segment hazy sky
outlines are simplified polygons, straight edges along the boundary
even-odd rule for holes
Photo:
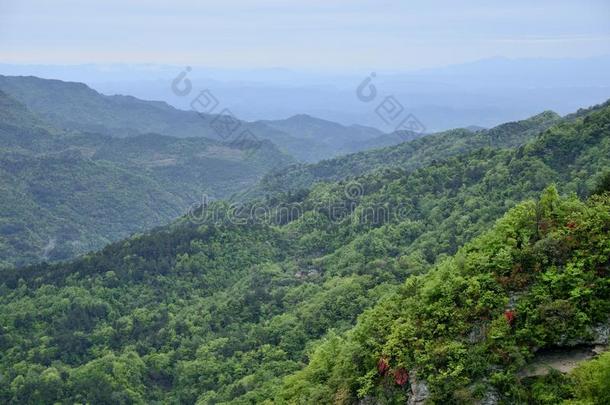
[[[305,0],[301,1],[281,0],[250,1],[246,0],[203,1],[199,0],[166,1],[148,0],[0,0],[0,62],[63,64],[94,63],[145,63],[184,64],[218,67],[273,67],[339,69],[348,67],[405,69],[443,65],[496,56],[517,57],[582,57],[610,54],[610,0],[462,1]]]

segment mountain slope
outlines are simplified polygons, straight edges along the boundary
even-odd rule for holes
[[[608,345],[607,329],[610,325],[610,194],[582,203],[575,198],[560,199],[555,188],[548,188],[538,201],[527,201],[512,209],[489,231],[464,247],[452,258],[441,263],[426,275],[410,278],[397,292],[363,315],[354,329],[343,338],[332,336],[316,349],[307,368],[286,380],[282,403],[332,403],[332,398],[340,397],[342,403],[356,403],[358,398],[377,403],[476,403],[494,398],[511,403],[536,403],[561,399],[552,396],[552,391],[534,390],[518,372],[539,352],[583,345]]]
[[[404,143],[397,146],[357,153],[308,165],[297,165],[288,169],[269,174],[256,186],[245,195],[252,196],[271,195],[281,192],[292,192],[308,188],[313,184],[324,181],[336,181],[360,175],[385,168],[401,168],[409,170],[424,166],[438,160],[473,151],[486,146],[497,148],[515,147],[529,141],[541,131],[558,122],[562,119],[554,112],[544,112],[525,120],[503,124],[491,129],[474,131],[463,129],[457,129],[427,136]]]
[[[334,340],[333,333],[353,347],[344,337],[364,311],[405,291],[401,284],[428,269],[491,228],[494,222],[520,201],[536,198],[552,182],[563,193],[589,194],[610,165],[610,107],[605,106],[552,126],[521,147],[506,149],[486,148],[435,162],[415,170],[397,169],[373,172],[349,181],[317,185],[305,194],[279,197],[265,205],[255,201],[238,208],[221,201],[207,205],[195,224],[188,219],[128,239],[71,262],[6,270],[1,273],[0,300],[0,398],[5,402],[37,403],[70,402],[111,403],[261,403],[268,401],[350,402],[361,388],[364,395],[377,393],[371,362],[353,364],[340,352],[326,351],[330,356],[307,355],[319,339]],[[550,218],[557,222],[541,228],[540,251],[527,249],[530,244],[517,242],[533,232],[530,201],[506,218],[522,221],[494,233],[463,249],[477,262],[453,260],[454,265],[485,265],[485,257],[469,251],[498,254],[492,258],[512,283],[510,255],[542,253],[545,273],[554,259],[560,265],[590,257],[582,273],[599,283],[581,293],[584,304],[577,335],[607,310],[603,278],[590,272],[607,252],[607,198],[584,204],[572,197],[564,202],[552,193],[538,205],[553,208],[534,218],[534,222]],[[412,336],[412,327],[401,333],[399,321],[390,314],[380,325],[391,325],[379,335],[366,330],[361,339],[374,343],[392,335],[387,356],[404,356],[400,338]],[[450,338],[466,321],[441,319],[437,336],[447,336],[448,346],[433,352],[441,362],[443,353],[451,354],[448,364],[462,364],[462,353]],[[497,303],[504,295],[489,294],[490,319],[503,319]],[[566,220],[575,219],[578,246],[563,247],[572,231]],[[480,282],[482,292],[497,282],[486,269]],[[506,348],[512,338],[501,329],[499,348]],[[463,291],[458,279],[446,286],[448,292]],[[455,373],[458,383],[472,371],[461,368]],[[358,355],[379,360],[366,346]],[[308,369],[283,383],[283,377],[303,369],[308,362]],[[392,368],[401,367],[394,358],[388,357]],[[429,348],[439,348],[437,340],[431,338]],[[433,299],[422,301],[424,312]],[[447,309],[459,303],[447,302]]]
[[[200,202],[204,194],[212,199],[226,197],[251,185],[275,165],[284,165],[293,161],[282,154],[268,140],[249,144],[225,144],[204,138],[176,138],[152,134],[139,135],[123,139],[100,134],[61,131],[52,127],[13,99],[0,92],[0,188],[3,196],[0,202],[0,267],[13,264],[20,265],[43,259],[64,259],[97,248],[135,232],[166,223],[183,214],[192,204]]]

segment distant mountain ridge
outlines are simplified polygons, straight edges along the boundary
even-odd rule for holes
[[[387,134],[375,128],[361,125],[353,125],[347,126],[334,122],[318,118],[305,114],[298,114],[283,120],[267,120],[258,122],[286,133],[295,138],[302,138],[312,142],[314,147],[313,159],[304,159],[308,161],[315,161],[334,157],[340,155],[352,153],[364,150],[393,145],[424,136],[424,133],[416,133],[408,134],[404,132]]]
[[[202,137],[220,141],[236,140],[244,131],[250,131],[254,138],[271,141],[287,153],[302,161],[312,162],[373,147],[387,146],[387,139],[377,143],[375,139],[384,134],[377,129],[360,126],[344,126],[340,124],[303,115],[289,118],[285,120],[245,122],[233,117],[235,124],[227,133],[222,133],[214,123],[221,111],[215,111],[211,114],[176,109],[165,102],[142,100],[132,96],[118,95],[107,96],[99,93],[82,83],[43,79],[31,76],[0,76],[0,89],[26,106],[32,111],[57,128],[100,133],[116,137],[126,137],[149,133],[155,133],[176,137]],[[403,140],[396,138],[394,144]]]

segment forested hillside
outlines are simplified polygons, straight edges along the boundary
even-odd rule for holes
[[[301,161],[312,162],[346,153],[403,142],[408,138],[404,136],[383,136],[382,132],[373,128],[358,126],[347,127],[336,123],[307,116],[297,116],[285,120],[246,122],[234,117],[227,121],[218,120],[218,114],[230,114],[220,100],[215,100],[218,104],[214,109],[201,107],[206,98],[198,99],[202,87],[188,96],[194,107],[188,111],[175,109],[164,102],[143,100],[130,96],[119,95],[107,96],[99,93],[82,83],[43,79],[30,76],[0,76],[0,89],[23,104],[29,109],[57,128],[99,133],[115,137],[127,137],[150,133],[155,133],[175,137],[202,137],[218,141],[236,140],[244,131],[259,140],[269,140],[285,152]]]
[[[401,403],[415,386],[437,401],[472,401],[492,394],[504,400],[536,398],[536,387],[553,381],[522,382],[518,373],[536,351],[573,340],[593,342],[593,329],[609,314],[608,277],[610,201],[605,195],[610,165],[610,107],[602,106],[556,123],[528,141],[520,131],[506,133],[516,141],[505,148],[467,148],[462,154],[444,155],[446,144],[441,144],[439,156],[419,165],[382,169],[345,181],[322,183],[300,193],[276,193],[265,199],[237,206],[215,201],[193,217],[110,245],[100,251],[68,263],[4,270],[0,279],[0,401],[19,403],[257,403],[272,402],[303,403]],[[574,388],[549,399],[586,399],[588,394]],[[591,366],[598,374],[605,364],[602,359]],[[595,391],[598,379],[589,383]]]
[[[538,354],[552,349],[556,352],[578,346],[607,347],[610,321],[610,194],[594,197],[583,203],[575,197],[561,199],[552,186],[536,201],[530,200],[520,204],[498,221],[493,229],[466,245],[453,257],[440,263],[425,275],[411,277],[394,293],[360,317],[356,326],[343,336],[332,333],[315,349],[306,368],[287,378],[279,395],[280,403],[353,403],[359,398],[375,399],[376,403],[475,403],[479,401],[497,403],[501,398],[508,403],[538,403],[555,404],[574,399],[574,403],[603,404],[610,398],[610,357],[608,353],[590,366],[589,375],[563,376],[557,372],[546,378],[524,372]]]
[[[153,134],[145,134],[127,138],[114,138],[103,134],[61,130],[53,127],[6,94],[0,92],[0,191],[0,268],[10,265],[21,265],[41,260],[67,259],[140,231],[169,222],[184,214],[191,205],[200,202],[205,193],[210,199],[226,197],[253,184],[276,165],[282,166],[294,161],[281,153],[269,141],[223,143],[205,138],[177,138]]]
[[[555,113],[547,111],[525,120],[503,124],[488,130],[457,129],[430,135],[394,146],[381,149],[357,153],[308,165],[296,165],[287,170],[277,171],[269,174],[254,188],[246,193],[251,196],[273,195],[279,192],[297,192],[308,189],[317,182],[342,180],[348,178],[361,175],[384,168],[396,168],[410,170],[453,156],[470,152],[484,147],[499,148],[517,147],[534,138],[540,132],[561,121],[561,117]],[[567,120],[573,119],[576,115],[566,117]]]
[[[538,131],[559,120],[557,114],[545,113],[522,122],[506,124],[488,131],[473,132],[458,130],[405,143],[396,148],[353,155],[310,166],[297,166],[285,172],[282,168],[295,161],[264,138],[216,140],[208,138],[196,128],[210,129],[209,123],[196,113],[176,110],[162,103],[148,102],[129,97],[111,97],[102,95],[82,84],[27,77],[0,76],[0,86],[18,97],[26,106],[5,93],[0,93],[1,113],[0,186],[5,191],[0,206],[0,266],[22,265],[42,260],[62,260],[95,249],[133,233],[169,222],[203,199],[227,198],[236,193],[238,200],[248,200],[251,196],[274,195],[287,189],[300,193],[318,180],[333,180],[365,174],[383,167],[400,167],[411,169],[453,155],[470,151],[490,143],[495,146],[517,145],[531,138]],[[357,148],[356,144],[372,146],[383,137],[394,137],[392,142],[404,139],[408,134],[379,135],[379,131],[362,127],[348,127],[307,116],[298,116],[287,120],[250,123],[253,131],[275,139],[265,128],[280,131],[281,145],[300,138],[293,146],[314,160],[316,154],[325,156]],[[272,169],[276,170],[254,189],[252,185]],[[323,150],[316,149],[311,142],[324,144]],[[167,135],[145,132],[156,129]],[[309,149],[300,142],[310,142]]]

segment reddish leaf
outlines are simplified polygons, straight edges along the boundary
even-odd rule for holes
[[[512,310],[507,310],[504,312],[504,316],[509,325],[512,325],[516,317],[516,313]]]
[[[407,383],[409,379],[409,375],[408,371],[403,368],[400,368],[394,371],[394,378],[397,385],[403,386]]]
[[[389,369],[389,365],[387,361],[387,359],[382,357],[383,358],[380,358],[377,364],[378,371],[380,375],[385,375]]]

